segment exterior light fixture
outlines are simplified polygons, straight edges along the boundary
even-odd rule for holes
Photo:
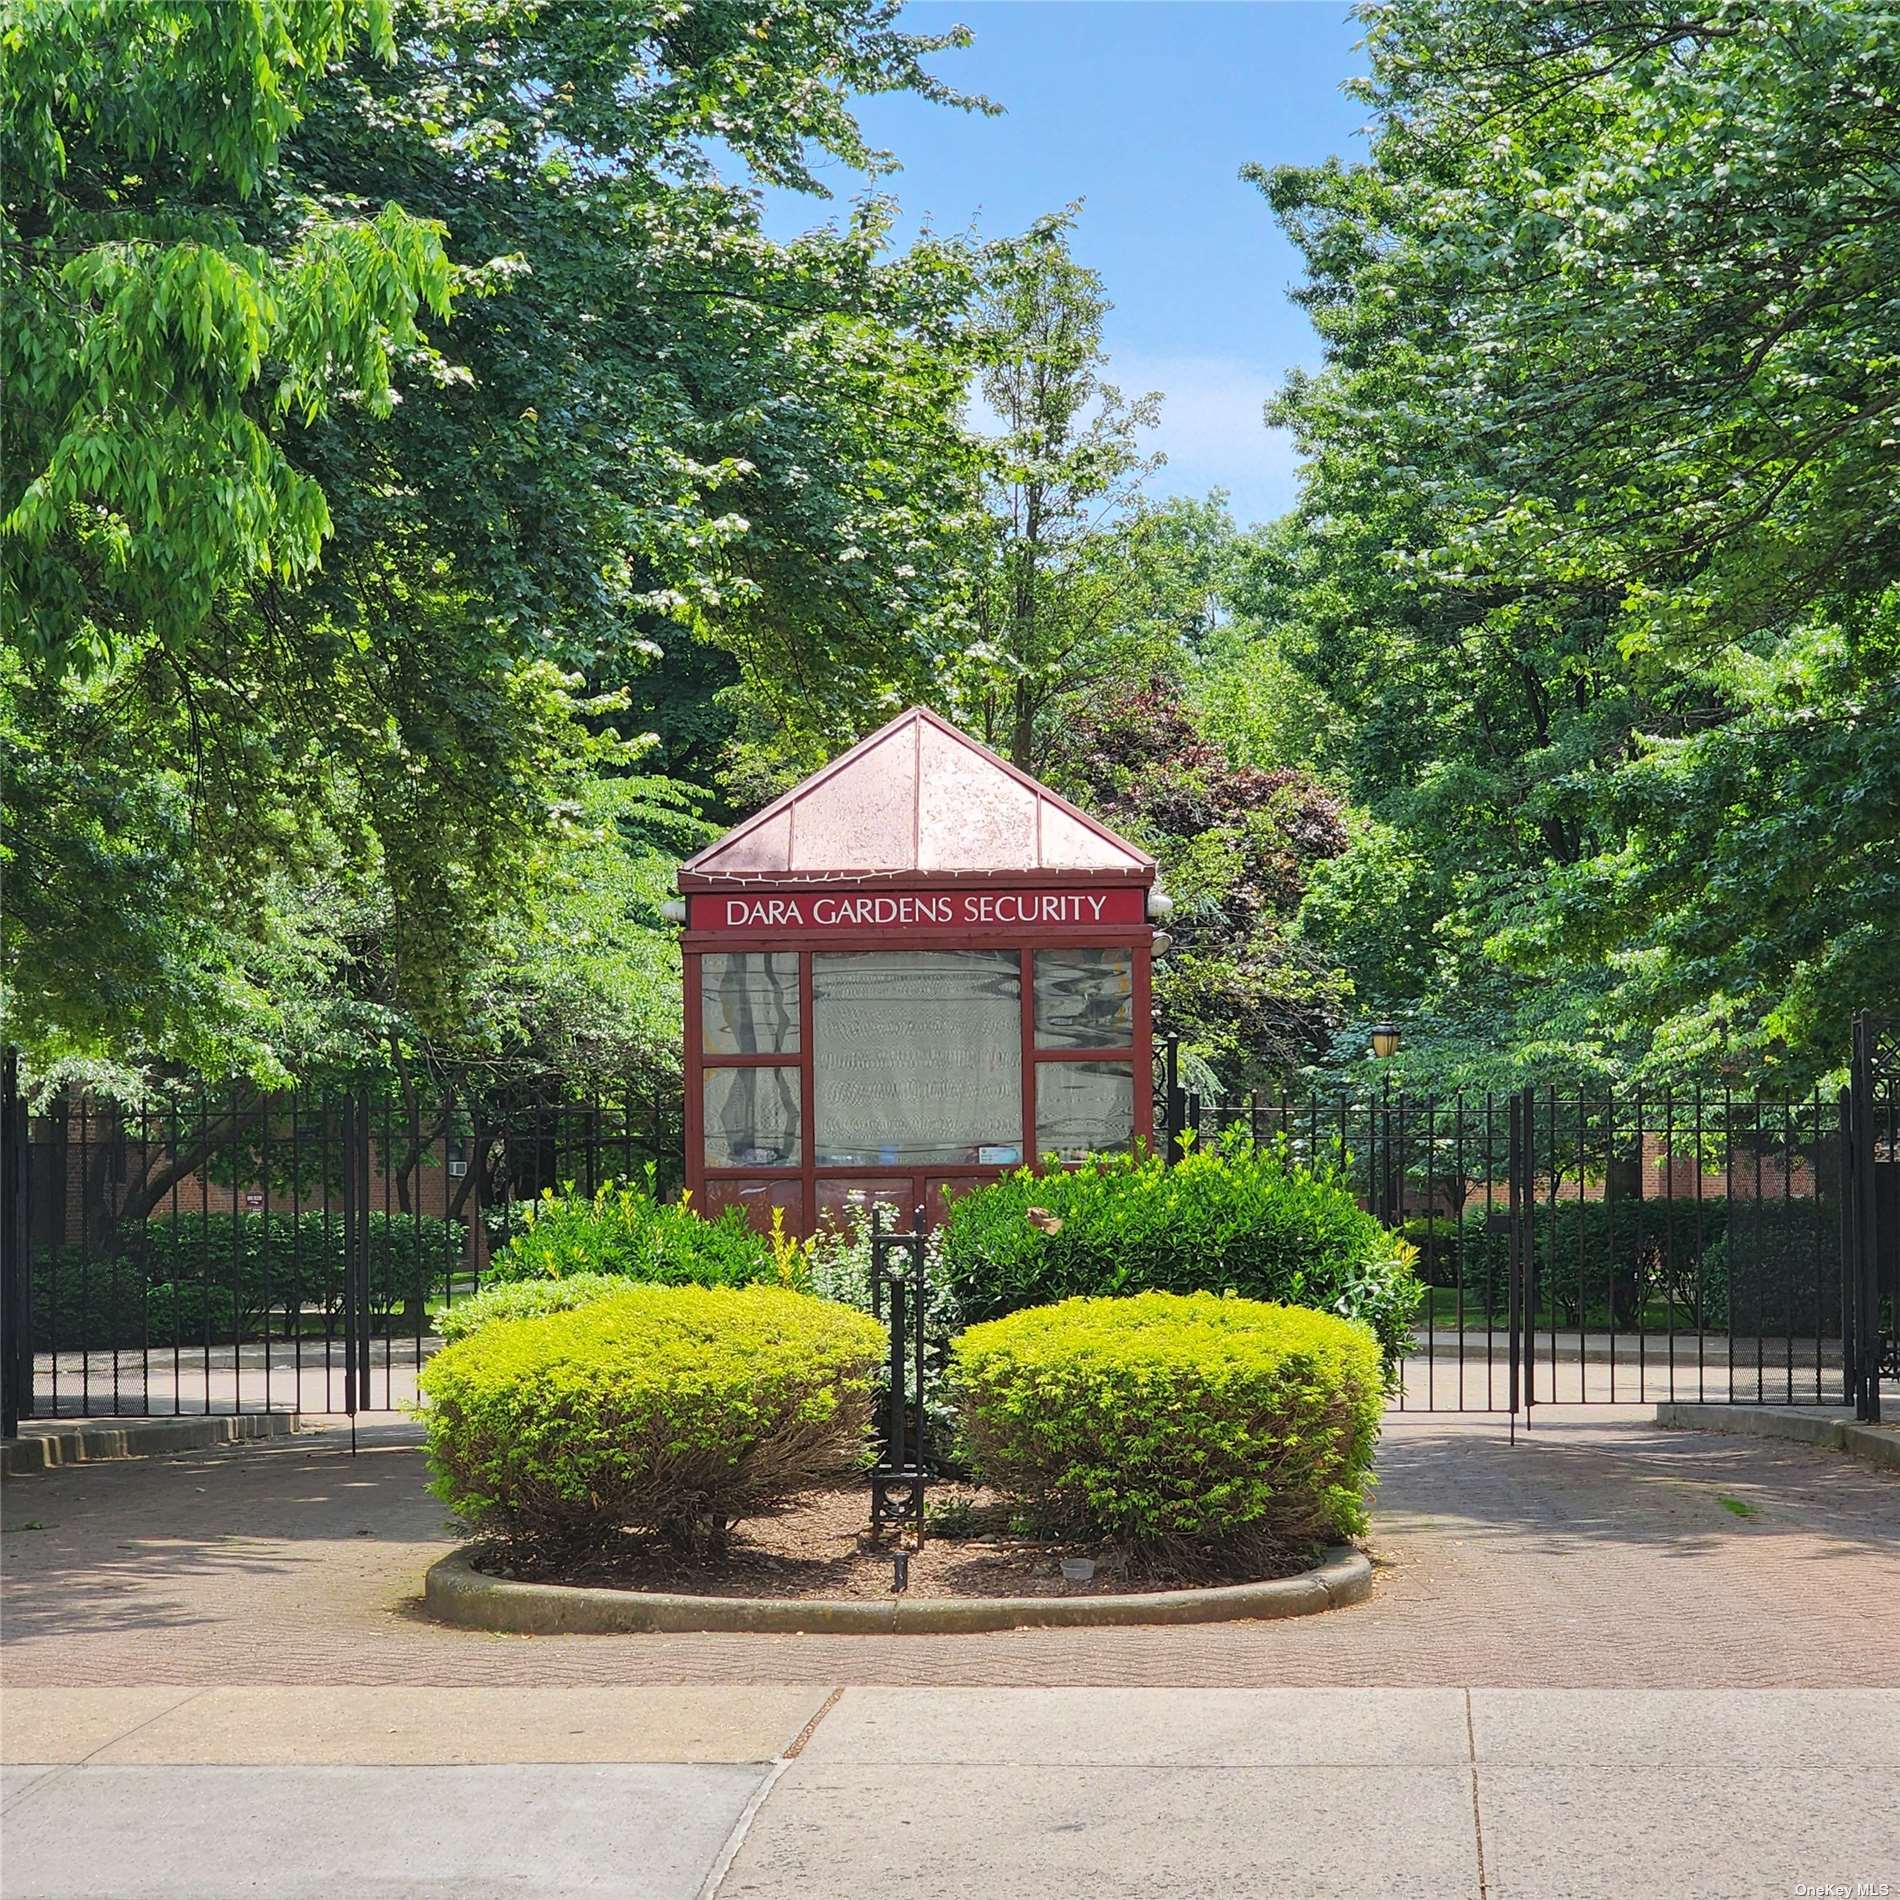
[[[1151,952],[1154,958],[1159,959],[1165,957],[1171,950],[1173,941],[1171,933],[1164,931],[1157,931],[1154,935],[1151,946]]]
[[[1369,1033],[1372,1052],[1381,1059],[1390,1058],[1398,1049],[1402,1037],[1398,1026],[1388,1021],[1377,1023],[1371,1026]]]
[[[1146,904],[1146,914],[1151,921],[1159,921],[1169,916],[1174,908],[1174,899],[1157,885],[1149,891]]]
[[[684,899],[674,898],[665,902],[659,907],[662,918],[669,923],[681,925],[687,921],[687,907]]]

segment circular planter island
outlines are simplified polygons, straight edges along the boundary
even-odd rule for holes
[[[1322,1563],[1298,1574],[1269,1581],[1135,1592],[1038,1597],[927,1597],[895,1592],[887,1598],[784,1598],[728,1597],[517,1581],[478,1570],[466,1545],[437,1561],[427,1573],[424,1598],[428,1614],[442,1623],[490,1632],[541,1635],[714,1632],[880,1634],[982,1632],[1025,1628],[1188,1624],[1310,1615],[1361,1601],[1370,1593],[1371,1565],[1365,1554],[1348,1545],[1329,1548]]]

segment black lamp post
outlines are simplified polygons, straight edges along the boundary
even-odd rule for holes
[[[1384,1075],[1380,1126],[1381,1164],[1379,1175],[1380,1191],[1378,1217],[1387,1227],[1394,1226],[1396,1192],[1393,1167],[1390,1100],[1391,1079],[1389,1068]],[[1402,1037],[1398,1026],[1390,1021],[1382,1021],[1371,1025],[1369,1039],[1373,1054],[1384,1063],[1397,1052]]]

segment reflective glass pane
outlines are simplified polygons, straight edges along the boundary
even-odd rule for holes
[[[702,1046],[708,1054],[791,1054],[799,1050],[799,961],[796,952],[774,953],[709,953],[701,958]]]
[[[1080,1161],[1092,1153],[1123,1152],[1131,1145],[1134,1127],[1134,1078],[1132,1065],[1126,1062],[1068,1061],[1038,1063],[1036,1083],[1036,1145],[1040,1155],[1054,1154],[1064,1162]]]
[[[703,1082],[705,1164],[711,1167],[793,1167],[800,1163],[800,1072],[793,1066],[750,1066],[707,1070]]]
[[[1126,1048],[1134,1041],[1132,954],[1128,949],[1073,949],[1034,951],[1036,1045],[1041,1049]]]
[[[730,1205],[741,1208],[751,1226],[760,1233],[771,1232],[774,1210],[780,1214],[785,1232],[800,1233],[804,1228],[802,1183],[795,1179],[748,1180],[725,1177],[707,1180],[703,1212],[711,1218]]]
[[[1020,958],[1014,951],[893,951],[814,955],[812,1048],[816,1155],[819,1165],[885,1167],[912,1164],[1009,1164],[1022,1159]]]

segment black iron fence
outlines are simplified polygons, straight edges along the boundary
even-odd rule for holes
[[[1852,1404],[1876,1417],[1881,1379],[1900,1378],[1900,1033],[1871,1016],[1857,1022],[1853,1087],[1797,1100],[1714,1087],[1627,1097],[1541,1091],[1434,1098],[1393,1083],[1368,1092],[1214,1100],[1182,1087],[1171,1050],[1157,1066],[1157,1134],[1173,1156],[1238,1131],[1338,1177],[1415,1250],[1425,1293],[1395,1404],[1402,1409],[1517,1412],[1536,1405],[1683,1399]],[[294,1093],[181,1088],[129,1109],[74,1095],[29,1115],[9,1061],[0,1090],[0,1360],[7,1417],[289,1410],[356,1411],[406,1406],[443,1309],[470,1295],[536,1195],[650,1177],[661,1195],[678,1190],[683,1137],[678,1096],[628,1088],[576,1100],[507,1089]],[[921,1311],[911,1235],[883,1235],[875,1271],[883,1313]],[[883,1421],[891,1506],[909,1503],[903,1475],[927,1462],[907,1414]]]
[[[1366,1208],[1413,1246],[1425,1292],[1396,1404],[1402,1409],[1515,1411],[1536,1405],[1688,1400],[1857,1405],[1877,1416],[1879,1377],[1900,1377],[1894,1344],[1900,1217],[1900,1146],[1895,1137],[1893,1036],[1881,1043],[1868,1018],[1868,1047],[1851,1090],[1796,1099],[1721,1087],[1617,1096],[1530,1089],[1506,1095],[1425,1096],[1393,1082],[1352,1094],[1208,1099],[1180,1086],[1171,1060],[1158,1079],[1158,1128],[1174,1155],[1238,1131],[1256,1143],[1279,1143],[1300,1163],[1334,1171]]]
[[[626,1090],[573,1101],[520,1092],[175,1090],[130,1107],[73,1094],[29,1114],[9,1064],[5,1081],[7,1406],[27,1416],[396,1409],[409,1403],[441,1310],[481,1288],[491,1255],[521,1222],[524,1203],[547,1191],[595,1192],[609,1180],[652,1180],[657,1193],[678,1190],[682,1134],[677,1097]]]
[[[1900,1019],[1863,1013],[1855,1019],[1850,1086],[1843,1096],[1845,1233],[1850,1289],[1844,1332],[1849,1396],[1861,1421],[1880,1420],[1882,1380],[1900,1380]]]

